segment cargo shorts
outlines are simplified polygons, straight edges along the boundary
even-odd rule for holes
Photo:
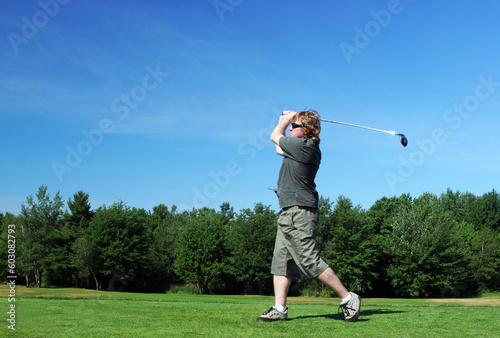
[[[306,276],[315,278],[323,272],[329,267],[319,256],[318,248],[316,240],[316,236],[319,217],[319,209],[294,206],[288,208],[284,208],[280,213],[277,224],[277,232],[271,268],[272,275],[282,275],[292,277]]]

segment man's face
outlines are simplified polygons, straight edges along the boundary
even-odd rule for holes
[[[294,129],[294,124],[302,125],[300,120],[294,120],[290,126],[289,128],[291,137],[302,138],[307,136],[307,134],[304,129],[304,127],[296,126]]]

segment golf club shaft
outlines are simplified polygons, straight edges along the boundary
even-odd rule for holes
[[[401,135],[393,131],[388,131],[375,128],[357,125],[343,122],[335,121],[324,119],[320,119],[321,121],[338,124],[349,126],[366,129],[382,132],[394,135]]]

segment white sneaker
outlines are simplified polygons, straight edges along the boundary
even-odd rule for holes
[[[360,296],[356,294],[351,292],[351,299],[347,302],[343,304],[340,305],[340,309],[341,307],[345,317],[344,321],[349,322],[354,322],[358,319],[360,312],[361,301],[361,297]]]
[[[288,313],[287,309],[284,313],[279,311],[273,306],[268,310],[258,317],[257,321],[271,322],[274,321],[287,320]]]

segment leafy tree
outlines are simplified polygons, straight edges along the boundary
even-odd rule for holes
[[[197,284],[200,294],[207,293],[209,284],[224,273],[224,269],[227,263],[227,249],[225,245],[225,235],[224,230],[225,216],[212,209],[205,208],[200,210],[193,210],[185,223],[177,243],[177,257],[175,263],[175,271],[180,277]]]
[[[479,230],[485,226],[489,227],[496,231],[499,227],[500,223],[500,195],[494,190],[479,197],[476,196],[469,192],[461,193],[459,191],[455,192],[448,188],[446,192],[442,194],[439,201],[443,208],[453,213],[457,221],[460,222],[464,221],[470,224],[474,225],[475,230]]]
[[[455,219],[459,223],[455,230],[460,237],[464,246],[463,256],[469,263],[469,277],[468,286],[482,290],[495,289],[495,284],[498,284],[498,262],[499,254],[496,248],[498,247],[497,236],[494,229],[498,227],[500,216],[500,202],[498,193],[495,190],[480,197],[477,197],[470,193],[453,192],[449,189],[441,195],[439,202],[442,207],[453,214]]]
[[[476,232],[474,237],[471,242],[470,268],[473,274],[474,281],[478,286],[480,290],[497,290],[500,285],[500,268],[500,236],[487,225],[480,230]]]
[[[325,227],[329,230],[327,243],[323,245],[322,255],[325,260],[333,269],[348,289],[355,290],[358,292],[365,292],[371,289],[374,281],[377,277],[374,268],[377,262],[376,248],[373,242],[373,231],[368,217],[365,211],[359,206],[353,207],[351,200],[343,196],[339,196],[332,213],[327,217],[322,220],[321,227]],[[326,239],[324,234],[321,239]]]
[[[334,203],[329,200],[331,199],[320,196],[318,203],[319,213],[320,213],[317,234],[316,238],[317,238],[318,247],[320,252],[324,249],[325,245],[332,240],[332,227],[334,226],[333,222],[329,221],[333,212],[333,207]]]
[[[463,198],[463,194],[459,191],[453,192],[449,187],[446,192],[442,193],[438,201],[443,210],[452,212],[459,216],[463,216],[464,209],[466,200]]]
[[[476,218],[476,225],[479,230],[485,227],[489,227],[495,231],[500,229],[500,195],[493,189],[492,192],[484,194],[482,197],[478,198],[475,212]]]
[[[376,251],[375,255],[377,259],[378,263],[374,266],[373,271],[378,277],[374,282],[372,288],[372,294],[381,297],[394,296],[394,290],[390,282],[390,278],[387,274],[387,271],[392,262],[392,257],[390,253],[387,237],[391,234],[394,220],[401,209],[410,207],[412,203],[412,197],[408,194],[403,194],[398,197],[394,196],[389,198],[383,197],[375,202],[369,209],[367,213],[373,228],[374,236],[373,240]]]
[[[225,220],[226,224],[227,223],[233,219],[235,217],[236,213],[234,212],[234,208],[230,206],[231,205],[227,202],[225,202],[221,204],[220,209],[220,213],[224,216]]]
[[[79,191],[73,195],[73,199],[68,200],[69,211],[66,211],[64,218],[64,228],[61,233],[61,236],[65,236],[65,240],[61,240],[60,245],[64,247],[63,251],[65,251],[71,264],[68,269],[75,280],[75,285],[80,287],[81,280],[85,280],[88,288],[89,286],[89,279],[91,274],[91,270],[88,265],[89,264],[88,247],[88,225],[94,213],[91,208],[89,200],[89,194],[82,191]]]
[[[89,201],[89,194],[80,191],[74,194],[74,199],[68,199],[68,205],[70,212],[66,211],[64,215],[64,220],[61,224],[60,228],[54,230],[49,236],[50,248],[48,255],[42,260],[46,273],[45,284],[51,286],[63,286],[65,287],[74,285],[79,286],[79,280],[83,278],[88,280],[88,269],[78,270],[76,266],[81,266],[79,259],[75,252],[75,240],[80,237],[85,235],[90,220],[93,214]]]
[[[152,237],[147,225],[147,214],[144,210],[128,207],[122,202],[117,202],[109,207],[103,206],[98,209],[90,221],[89,225],[90,251],[87,256],[94,262],[89,267],[94,265],[99,284],[108,283],[108,289],[122,291],[126,286],[141,285],[146,276],[147,267],[152,258],[151,251]]]
[[[46,255],[40,260],[43,267],[45,277],[44,280],[43,286],[55,286],[68,287],[74,285],[72,284],[76,270],[72,258],[73,253],[70,249],[70,245],[74,239],[73,235],[68,228],[64,226],[61,220],[59,228],[53,230],[47,237],[47,244],[49,248]]]
[[[228,236],[228,241],[231,253],[229,260],[229,272],[234,275],[237,281],[243,283],[245,294],[255,293],[262,294],[271,290],[270,268],[273,254],[274,243],[276,234],[276,221],[277,217],[275,212],[271,210],[269,206],[265,206],[260,203],[256,203],[253,210],[249,209],[243,209],[237,216]]]
[[[401,209],[393,224],[393,231],[388,238],[393,261],[387,271],[396,290],[396,294],[400,296],[423,297],[453,294],[457,285],[461,285],[465,278],[466,265],[455,229],[456,223],[450,213],[444,211],[439,207],[436,196],[426,193],[414,201],[411,208]]]
[[[206,208],[178,214],[175,206],[169,208],[162,204],[154,207],[152,212],[128,207],[122,202],[92,211],[87,193],[79,191],[68,200],[68,210],[63,214],[64,203],[58,192],[52,199],[46,186],[41,186],[35,197],[29,195],[18,216],[0,213],[0,257],[3,261],[0,278],[7,277],[7,224],[16,224],[16,271],[18,276],[26,276],[26,283],[39,286],[100,285],[114,290],[133,289],[163,291],[170,283],[197,282],[200,293],[223,292],[266,293],[272,289],[269,271],[276,230],[276,213],[260,203],[236,213],[228,202],[221,204],[219,212]],[[494,190],[481,196],[448,189],[439,196],[426,193],[415,199],[406,194],[377,200],[367,212],[341,195],[334,203],[322,196],[319,201],[320,215],[317,237],[321,257],[329,263],[349,289],[375,296],[425,296],[458,295],[458,291],[497,290],[500,286],[500,194]],[[313,279],[307,279],[306,285],[320,294],[325,286]],[[297,292],[305,283],[294,284],[290,292]]]
[[[68,205],[70,212],[65,212],[65,222],[69,225],[70,229],[76,233],[82,228],[86,229],[91,219],[95,212],[91,210],[91,205],[89,201],[89,194],[82,191],[78,191],[78,192],[74,194],[73,199],[70,198],[68,201]]]
[[[368,211],[368,215],[373,223],[373,228],[376,234],[380,234],[385,235],[392,231],[392,224],[395,217],[400,209],[406,207],[410,206],[412,199],[409,194],[403,194],[399,197],[383,197],[375,202]]]
[[[19,266],[23,271],[27,280],[27,285],[30,285],[29,276],[34,276],[37,287],[42,287],[43,264],[45,258],[49,255],[51,247],[50,246],[53,232],[61,228],[62,210],[64,203],[58,192],[52,201],[47,191],[47,187],[42,185],[39,189],[35,199],[32,195],[28,197],[26,203],[22,204],[19,218],[20,234],[20,249]]]
[[[72,250],[74,254],[74,261],[73,263],[78,272],[78,277],[86,279],[86,284],[88,288],[90,284],[89,279],[91,276],[95,283],[96,290],[100,289],[99,288],[100,284],[98,275],[99,271],[98,252],[94,248],[91,241],[90,235],[90,231],[86,231],[82,230],[79,237],[75,240],[72,246]]]
[[[475,225],[479,223],[477,217],[478,198],[470,192],[465,193],[461,193],[460,191],[453,192],[449,187],[446,192],[441,194],[438,203],[444,212],[445,211],[450,212],[455,220],[460,223],[463,222],[470,224],[474,226],[474,230],[480,228]]]
[[[163,289],[169,284],[177,281],[177,277],[173,268],[175,260],[175,254],[177,246],[177,239],[181,230],[183,222],[183,215],[176,213],[176,206],[172,206],[170,211],[164,204],[153,207],[153,212],[148,218],[148,223],[153,236],[152,249],[153,254],[151,283],[153,288],[158,289]]]

